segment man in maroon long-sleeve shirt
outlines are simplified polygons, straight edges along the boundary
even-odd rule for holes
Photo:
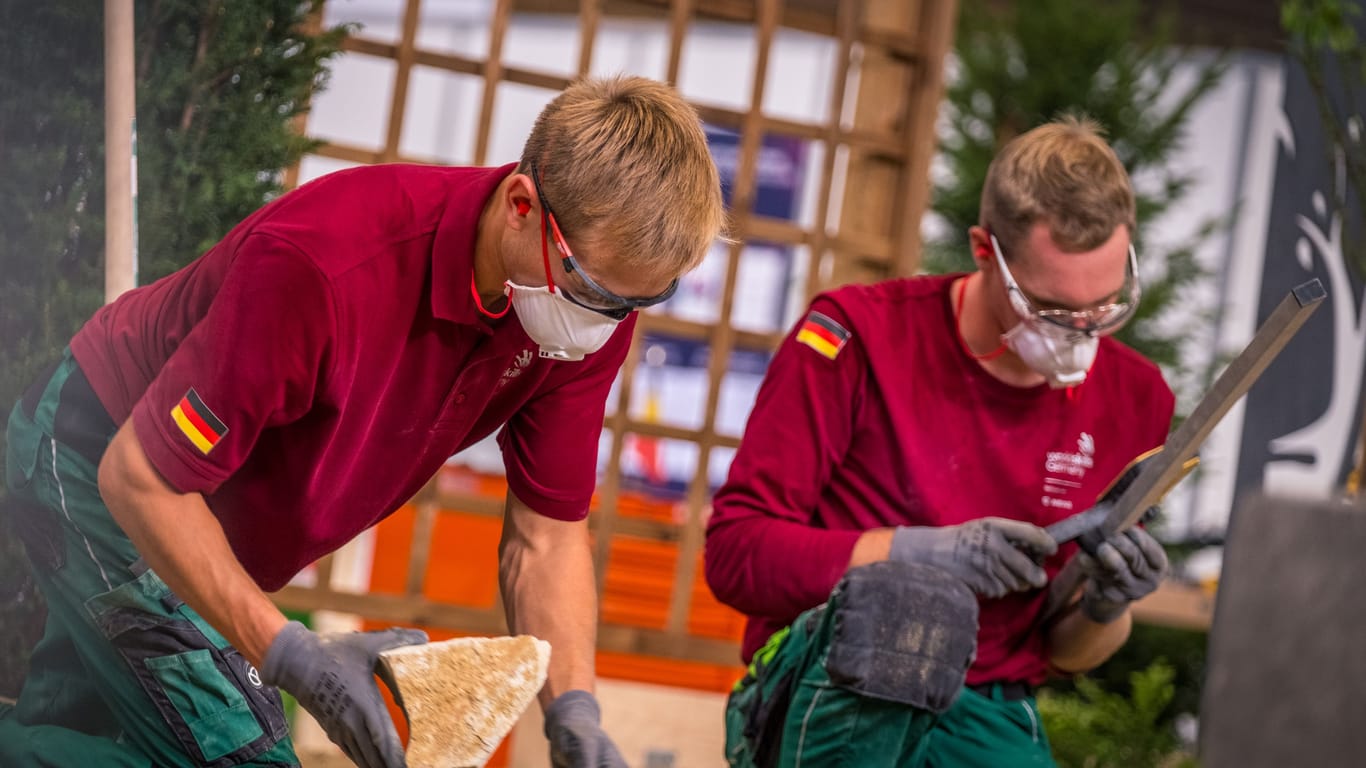
[[[1159,545],[1138,528],[1101,546],[1082,597],[1047,631],[1038,627],[1044,585],[1075,552],[1074,544],[1057,548],[1041,527],[1089,507],[1132,459],[1164,442],[1175,402],[1155,365],[1108,336],[1130,316],[1139,295],[1133,247],[1134,203],[1127,173],[1089,124],[1070,120],[1036,129],[1008,145],[992,166],[983,196],[980,225],[969,232],[978,272],[847,287],[819,296],[776,354],[707,529],[706,574],[716,596],[749,616],[742,655],[756,662],[731,698],[726,755],[733,765],[822,764],[836,754],[848,765],[1047,765],[1051,763],[1031,691],[1052,670],[1082,671],[1109,657],[1128,637],[1128,603],[1155,588],[1166,562]]]

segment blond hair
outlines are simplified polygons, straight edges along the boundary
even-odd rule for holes
[[[1075,252],[1095,249],[1111,237],[1118,226],[1126,225],[1132,235],[1136,226],[1135,199],[1129,175],[1115,153],[1103,138],[1099,125],[1090,119],[1069,115],[1031,130],[1010,141],[990,164],[981,198],[980,224],[997,236],[1003,247],[1021,242],[1035,223],[1045,221],[1054,240],[1064,251]]]
[[[616,248],[620,265],[653,276],[677,276],[697,266],[723,228],[725,216],[719,179],[697,112],[666,84],[640,77],[621,76],[603,79],[583,79],[569,86],[541,112],[524,147],[519,172],[530,173],[535,166],[543,190],[566,237],[578,237]]]

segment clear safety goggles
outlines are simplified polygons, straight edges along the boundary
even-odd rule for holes
[[[1059,308],[1037,309],[1037,300],[1032,299],[1018,284],[1009,269],[994,233],[990,238],[996,259],[1006,285],[1012,306],[1023,321],[1035,320],[1044,324],[1067,332],[1094,335],[1118,328],[1131,316],[1138,304],[1141,294],[1137,271],[1136,251],[1133,245],[1129,244],[1126,276],[1120,291],[1120,300],[1081,310],[1074,310]]]

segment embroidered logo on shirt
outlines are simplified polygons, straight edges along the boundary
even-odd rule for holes
[[[820,312],[811,311],[801,326],[795,340],[808,346],[828,359],[835,359],[852,334],[837,322]]]
[[[507,368],[503,373],[498,384],[500,388],[511,380],[520,376],[530,364],[533,358],[533,351],[530,349],[525,349],[518,354],[512,365]]]
[[[178,428],[202,454],[207,455],[229,430],[203,402],[192,387],[186,394],[173,408],[170,415]]]
[[[1068,496],[1079,487],[1088,470],[1094,466],[1095,440],[1088,432],[1081,432],[1076,441],[1076,452],[1060,451],[1050,451],[1045,455],[1045,473],[1041,503],[1046,508],[1072,510],[1076,506]]]

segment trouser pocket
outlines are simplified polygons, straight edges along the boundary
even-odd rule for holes
[[[262,684],[257,670],[215,630],[173,594],[153,571],[145,570],[133,580],[87,601],[86,610],[126,663],[185,752],[200,765],[215,768],[249,760],[271,748],[288,734],[278,690]]]
[[[35,569],[41,572],[51,573],[61,568],[65,562],[65,538],[55,510],[20,497],[16,494],[0,503],[6,506],[2,516],[8,519]]]
[[[756,653],[746,675],[735,687],[728,698],[726,714],[726,755],[731,768],[771,768],[778,765],[783,748],[784,730],[796,684],[813,652],[821,650],[813,642],[813,635],[819,627],[826,608],[823,604],[803,613],[789,626],[775,633]]]
[[[770,768],[776,765],[781,743],[783,726],[791,696],[794,674],[790,669],[774,679],[766,676],[746,681],[729,694],[726,711],[727,761],[734,768]]]

